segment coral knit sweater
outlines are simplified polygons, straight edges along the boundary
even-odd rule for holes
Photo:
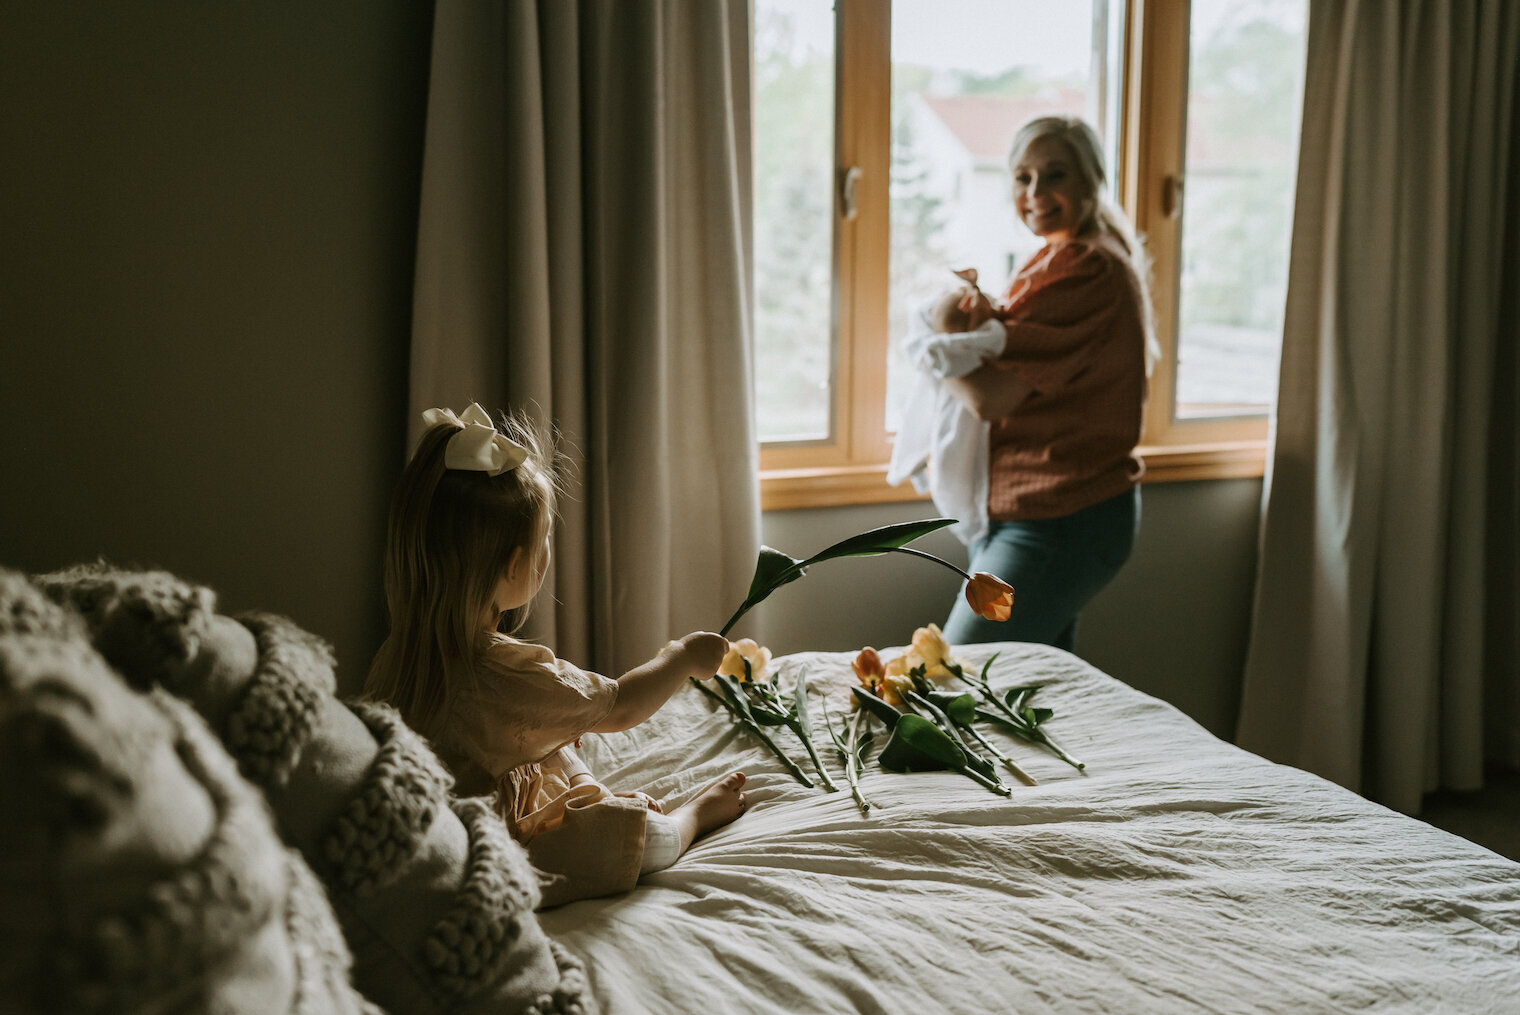
[[[1047,245],[1011,279],[1000,314],[1009,333],[1004,352],[991,366],[1013,373],[1033,390],[1012,414],[990,425],[988,517],[994,521],[1043,519],[1064,516],[1124,492],[1137,481],[1144,468],[1134,451],[1140,435],[1146,388],[1143,297],[1129,257],[1119,241],[1103,233]]]

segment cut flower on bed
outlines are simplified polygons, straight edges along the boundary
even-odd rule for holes
[[[1027,785],[1036,785],[1037,781],[974,727],[974,719],[993,717],[978,711],[975,696],[944,689],[958,678],[980,688],[976,680],[965,677],[966,665],[954,658],[952,649],[937,625],[931,623],[915,630],[908,650],[884,664],[874,648],[863,648],[851,665],[864,690],[895,710],[922,714],[940,728],[978,771],[991,775],[993,766],[966,742],[970,739]],[[1010,711],[1008,717],[995,717],[1006,725],[1015,721],[1021,725],[1012,731],[1031,742],[1043,742],[1032,733],[1041,721],[1049,716],[1049,709],[1026,716],[1012,709],[1006,701],[998,702]],[[858,709],[869,700],[858,693],[853,696],[852,706]],[[877,708],[876,713],[885,720],[887,715]],[[979,682],[985,685],[985,666]]]
[[[967,712],[963,708],[954,715],[955,726],[969,734],[1028,785],[1036,782],[973,728],[971,719],[981,719],[1005,729],[1026,741],[1047,748],[1058,757],[1080,771],[1085,769],[1085,763],[1071,756],[1042,726],[1054,713],[1052,709],[1029,707],[1028,700],[1042,686],[1037,684],[1013,688],[999,695],[987,681],[987,673],[997,655],[986,660],[978,674],[972,677],[964,663],[953,657],[951,648],[937,625],[931,623],[914,631],[910,650],[884,665],[884,673],[889,683],[896,674],[906,674],[914,686],[906,689],[900,682],[893,685],[893,696],[888,696],[873,686],[873,691],[896,707],[914,690],[936,704],[943,704],[928,681],[947,687],[953,680],[960,680],[973,688],[987,706]]]
[[[851,691],[863,709],[882,721],[890,735],[880,754],[877,762],[889,771],[906,772],[951,770],[959,772],[1000,795],[1009,796],[1012,791],[998,779],[990,763],[967,749],[949,729],[913,711],[899,711],[865,687],[852,687]]]
[[[863,648],[851,663],[861,686],[851,688],[857,721],[864,712],[873,715],[885,724],[890,735],[878,763],[892,771],[955,770],[1006,796],[1010,792],[996,776],[993,765],[970,748],[960,734],[974,716],[975,702],[971,695],[943,695],[926,677],[931,667],[947,681],[954,675],[947,665],[950,649],[937,626],[931,624],[914,632],[914,648],[884,665],[874,647]],[[848,745],[841,746],[835,734],[836,747],[849,758]],[[926,694],[936,694],[940,700],[931,700]],[[1027,775],[1011,765],[1026,780]],[[960,720],[950,718],[953,711]]]
[[[1080,771],[1085,771],[1085,763],[1073,757],[1043,728],[1043,724],[1054,715],[1053,709],[1028,706],[1028,700],[1042,685],[1029,685],[1012,688],[999,695],[991,687],[986,675],[996,657],[996,653],[986,661],[977,677],[968,677],[963,670],[956,675],[977,690],[990,709],[976,708],[975,716],[1003,727],[1028,742],[1044,746],[1062,760]]]
[[[845,722],[843,732],[836,730],[829,714],[826,697],[823,703],[825,724],[831,739],[845,767],[846,780],[863,817],[867,815],[873,805],[863,794],[860,782],[865,763],[865,758],[874,740],[874,735],[866,724],[867,715],[866,711],[857,711]]]
[[[721,695],[710,690],[694,679],[696,686],[727,709],[731,715],[758,736],[794,777],[805,786],[812,787],[813,783],[795,762],[790,759],[767,733],[765,727],[784,726],[792,730],[802,743],[825,789],[831,792],[838,790],[812,743],[812,728],[805,671],[799,671],[792,695],[785,694],[779,686],[780,672],[764,680],[771,658],[771,652],[750,639],[740,639],[732,644],[717,673],[711,678],[721,690]]]

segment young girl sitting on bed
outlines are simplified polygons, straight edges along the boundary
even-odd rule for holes
[[[688,677],[714,674],[729,646],[722,636],[701,631],[669,643],[655,658],[614,680],[576,667],[541,647],[500,632],[519,628],[548,568],[557,483],[548,442],[522,419],[504,419],[501,433],[477,404],[460,414],[432,408],[423,417],[428,427],[401,479],[390,508],[385,583],[391,628],[367,675],[365,695],[394,704],[410,726],[429,738],[463,796],[492,795],[499,812],[539,869],[555,876],[544,888],[544,905],[627,890],[640,875],[669,866],[697,837],[733,820],[745,809],[744,773],[731,773],[667,815],[659,803],[642,793],[614,794],[595,779],[573,749],[583,733],[627,730],[652,715]]]

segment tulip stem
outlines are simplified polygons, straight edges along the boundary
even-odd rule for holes
[[[894,547],[891,552],[898,552],[924,558],[938,563],[956,572],[966,581],[972,581],[972,576],[956,565],[936,555],[908,547]]]
[[[1038,785],[1037,781],[1024,770],[1007,755],[1001,751],[972,726],[963,726],[962,729],[974,738],[995,757],[1003,763],[1020,781],[1029,786]]]
[[[712,698],[729,711],[731,715],[760,739],[765,745],[782,763],[793,777],[803,785],[812,788],[814,784],[794,761],[791,760],[758,724],[738,711],[721,695],[704,686],[698,679],[693,677],[689,680],[699,691]]]
[[[996,655],[984,662],[982,674],[975,678],[967,675],[962,667],[952,671],[960,679],[975,688],[981,695],[999,714],[978,709],[978,714],[1007,726],[1025,740],[1046,746],[1059,758],[1080,771],[1085,770],[1085,763],[1071,756],[1042,729],[1038,723],[1033,723],[1010,706],[993,691],[985,675]],[[1027,694],[1019,698],[1020,703],[1027,698]]]
[[[952,721],[946,712],[918,692],[909,690],[905,696],[908,701],[929,713],[930,717],[962,751],[969,765],[979,771],[994,783],[1001,788],[1002,782],[996,777],[994,766],[984,758],[975,753],[960,734],[960,727]]]
[[[960,773],[978,782],[987,788],[1005,797],[1011,797],[1011,789],[997,780],[995,776],[990,778],[968,764],[958,769]]]
[[[865,714],[863,710],[855,713],[851,720],[847,742],[848,754],[846,761],[846,773],[851,789],[863,816],[869,812],[871,804],[863,795],[860,786],[860,771],[862,747],[860,733]]]
[[[838,788],[829,775],[810,738],[795,721],[789,721],[787,724],[802,742],[826,791],[837,792]]]
[[[855,712],[853,716],[841,723],[846,732],[843,736],[834,728],[826,699],[823,703],[825,725],[836,750],[844,764],[847,781],[862,816],[867,816],[872,805],[864,796],[860,787],[860,777],[861,757],[869,741],[869,732],[865,741],[861,737],[862,721],[865,715],[864,709]]]

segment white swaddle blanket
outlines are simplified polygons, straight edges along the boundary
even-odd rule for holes
[[[964,376],[1003,353],[1007,332],[998,319],[990,319],[975,331],[960,333],[935,332],[929,318],[935,301],[930,299],[912,312],[902,350],[915,370],[886,476],[892,486],[910,478],[916,490],[929,493],[939,512],[958,521],[950,530],[963,544],[970,546],[987,533],[989,424],[979,420],[942,385],[942,379]]]

